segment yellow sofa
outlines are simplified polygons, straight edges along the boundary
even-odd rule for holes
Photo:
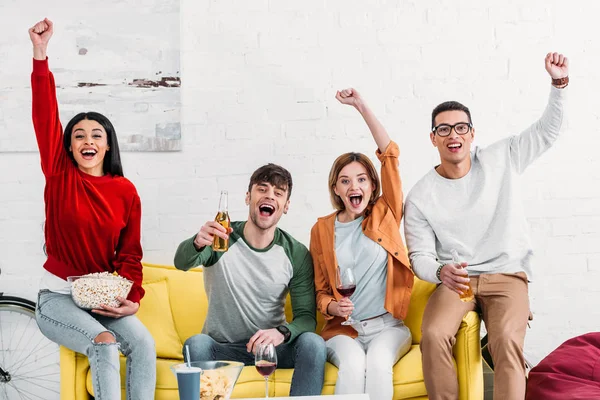
[[[200,332],[207,310],[207,300],[204,291],[202,269],[197,269],[187,272],[178,271],[173,267],[144,264],[144,286],[148,292],[142,301],[138,315],[154,336],[157,346],[157,372],[156,399],[167,400],[178,400],[176,379],[169,369],[170,365],[181,362],[181,344],[189,337]],[[436,285],[416,280],[406,323],[413,335],[413,347],[394,367],[394,399],[427,399],[422,370],[419,343],[421,336],[421,321],[425,305]],[[465,317],[461,325],[454,350],[459,382],[460,400],[479,400],[483,398],[483,380],[479,333],[480,322],[476,312],[470,312]],[[92,398],[93,394],[88,358],[61,346],[60,354],[61,372],[61,400],[87,400]],[[264,378],[252,367],[244,367],[231,398],[264,397]],[[288,396],[293,369],[277,369],[269,382],[270,396]],[[337,368],[327,362],[325,370],[325,381],[322,394],[333,394],[337,375]],[[122,382],[124,382],[125,358],[121,357]],[[317,330],[322,326],[323,320],[319,317]],[[291,316],[290,306],[285,311]]]

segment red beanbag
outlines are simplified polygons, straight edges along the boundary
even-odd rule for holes
[[[594,332],[573,338],[565,342],[552,352],[530,371],[527,386],[526,400],[587,400],[600,399],[600,332]]]

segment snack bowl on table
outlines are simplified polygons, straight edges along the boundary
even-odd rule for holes
[[[189,363],[183,363],[172,365],[171,368],[174,374],[177,374],[176,369],[185,369],[190,367],[195,368],[200,368],[202,371],[200,378],[200,400],[229,400],[234,387],[244,366],[242,362],[228,361],[197,361]]]
[[[71,289],[71,296],[76,305],[81,308],[87,310],[98,308],[102,305],[113,307],[119,307],[120,303],[117,299],[117,297],[127,298],[133,284],[132,281],[117,275],[112,274],[108,272],[95,273],[79,276],[69,276],[66,280],[70,283]]]

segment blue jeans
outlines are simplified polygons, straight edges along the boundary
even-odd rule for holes
[[[144,400],[153,399],[156,385],[156,356],[154,340],[143,324],[134,315],[117,319],[93,314],[77,307],[70,296],[45,290],[40,290],[36,310],[36,321],[42,333],[51,340],[72,350],[87,356],[90,363],[95,400],[112,400],[121,398],[119,350],[127,357],[126,386],[127,400]],[[96,343],[95,338],[103,332],[110,332],[115,338],[117,343]]]
[[[278,363],[278,368],[294,368],[290,392],[290,396],[308,396],[321,394],[324,378],[324,369],[326,358],[326,349],[324,341],[320,336],[310,332],[305,332],[296,337],[292,342],[279,344],[276,348]],[[247,341],[235,343],[221,343],[217,342],[209,336],[204,334],[198,334],[187,339],[184,345],[189,345],[191,361],[225,360],[242,362],[246,365],[254,365],[254,355],[246,350]]]

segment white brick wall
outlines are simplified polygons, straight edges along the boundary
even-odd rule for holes
[[[600,3],[591,0],[565,4],[537,0],[524,3],[515,0],[413,1],[310,0],[301,2],[284,0],[226,1],[220,0],[185,0],[181,1],[183,152],[123,154],[126,175],[137,185],[143,201],[143,240],[146,262],[171,263],[177,244],[215,215],[220,189],[229,189],[231,215],[242,220],[247,212],[243,202],[249,174],[265,162],[280,163],[292,171],[295,182],[290,211],[280,224],[306,244],[315,218],[331,211],[326,187],[328,171],[335,156],[351,149],[373,155],[374,147],[366,128],[356,113],[335,103],[335,89],[353,86],[362,91],[402,149],[402,174],[406,191],[439,159],[428,139],[430,110],[440,102],[451,98],[464,102],[472,108],[479,146],[522,130],[539,116],[545,105],[549,85],[542,59],[548,50],[560,50],[571,58],[570,128],[555,146],[524,175],[522,189],[536,253],[537,281],[531,285],[531,298],[535,319],[526,339],[527,352],[536,362],[567,338],[599,328],[600,228],[600,176],[597,149],[600,144],[597,97],[600,38],[591,29],[600,10]],[[42,252],[43,184],[37,154],[0,154],[0,247],[0,289],[34,298],[44,257]],[[26,74],[30,67],[27,29],[9,18],[0,27],[1,32],[23,32],[18,38],[26,50],[10,63],[16,74]],[[67,8],[55,10],[44,3],[45,9],[19,11],[30,14],[29,23],[46,15],[55,20],[57,31],[69,23]],[[4,99],[0,98],[0,130],[2,125]],[[13,132],[17,135],[32,135],[32,132]],[[18,56],[4,53],[3,60]],[[140,26],[140,30],[161,28]]]

